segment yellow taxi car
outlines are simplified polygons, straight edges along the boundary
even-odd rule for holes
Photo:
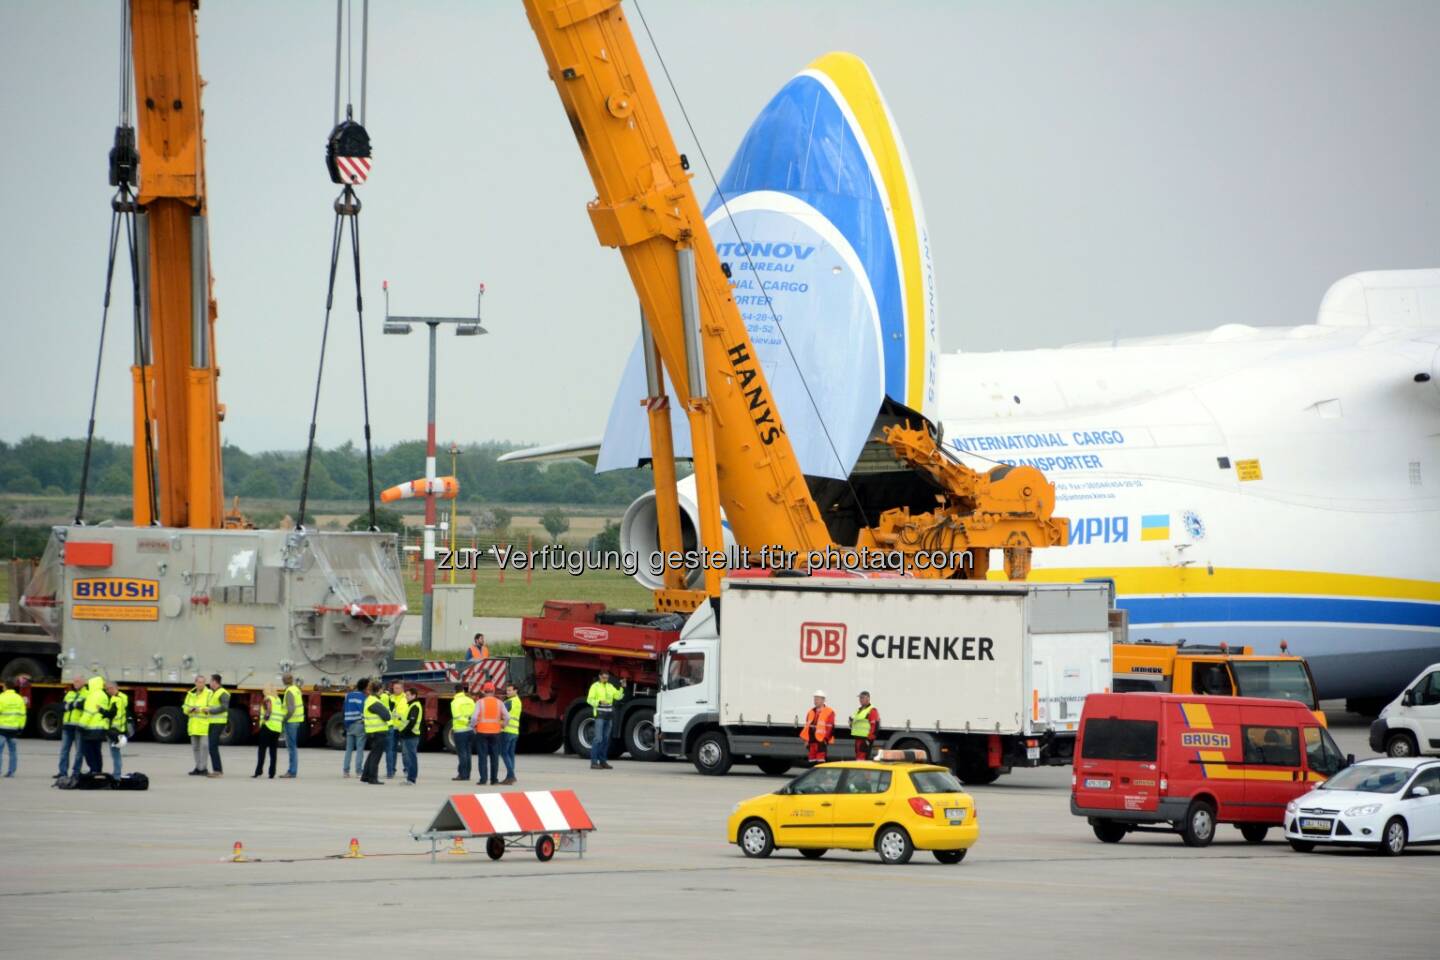
[[[777,848],[796,848],[806,858],[817,859],[831,849],[875,850],[884,864],[905,864],[917,849],[930,851],[941,864],[959,864],[980,835],[973,799],[945,767],[912,760],[913,751],[880,751],[876,760],[825,763],[814,767],[775,792],[737,803],[728,821],[728,839],[750,857],[766,858]],[[889,760],[890,754],[905,754],[901,760]]]

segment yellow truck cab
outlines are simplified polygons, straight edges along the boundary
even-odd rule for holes
[[[1188,645],[1182,640],[1175,644],[1145,640],[1116,642],[1113,647],[1114,692],[1148,691],[1217,696],[1241,696],[1301,702],[1311,709],[1323,725],[1326,721],[1318,703],[1312,676],[1304,659],[1286,652],[1276,655],[1256,655],[1250,646],[1232,647],[1225,645]]]

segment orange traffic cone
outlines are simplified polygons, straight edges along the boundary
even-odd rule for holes
[[[449,852],[450,855],[462,856],[468,853],[464,845],[461,837],[455,836],[453,839],[452,848]]]
[[[364,856],[360,849],[358,838],[351,837],[348,852],[341,858],[350,859],[363,858]]]
[[[248,862],[248,858],[245,856],[242,843],[237,840],[234,844],[230,862],[234,862],[239,863]]]

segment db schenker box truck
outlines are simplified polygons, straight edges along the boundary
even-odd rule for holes
[[[669,756],[689,759],[701,773],[723,774],[736,762],[755,763],[768,773],[782,773],[806,756],[799,732],[816,690],[823,690],[836,714],[836,740],[829,752],[831,760],[854,757],[848,722],[860,691],[868,691],[880,715],[879,747],[922,748],[969,783],[989,783],[1013,767],[1070,763],[1084,697],[1108,690],[1112,681],[1110,615],[1114,590],[1109,583],[1041,584],[883,579],[727,579],[718,602],[698,609],[666,654],[659,703],[662,751]]]

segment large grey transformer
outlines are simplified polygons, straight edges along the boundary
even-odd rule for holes
[[[226,686],[259,687],[291,672],[305,686],[338,687],[384,672],[407,605],[394,534],[230,529],[212,530],[70,526],[54,528],[45,556],[26,593],[25,605],[58,643],[59,670],[101,674],[122,683],[186,683],[197,674],[220,673]]]

